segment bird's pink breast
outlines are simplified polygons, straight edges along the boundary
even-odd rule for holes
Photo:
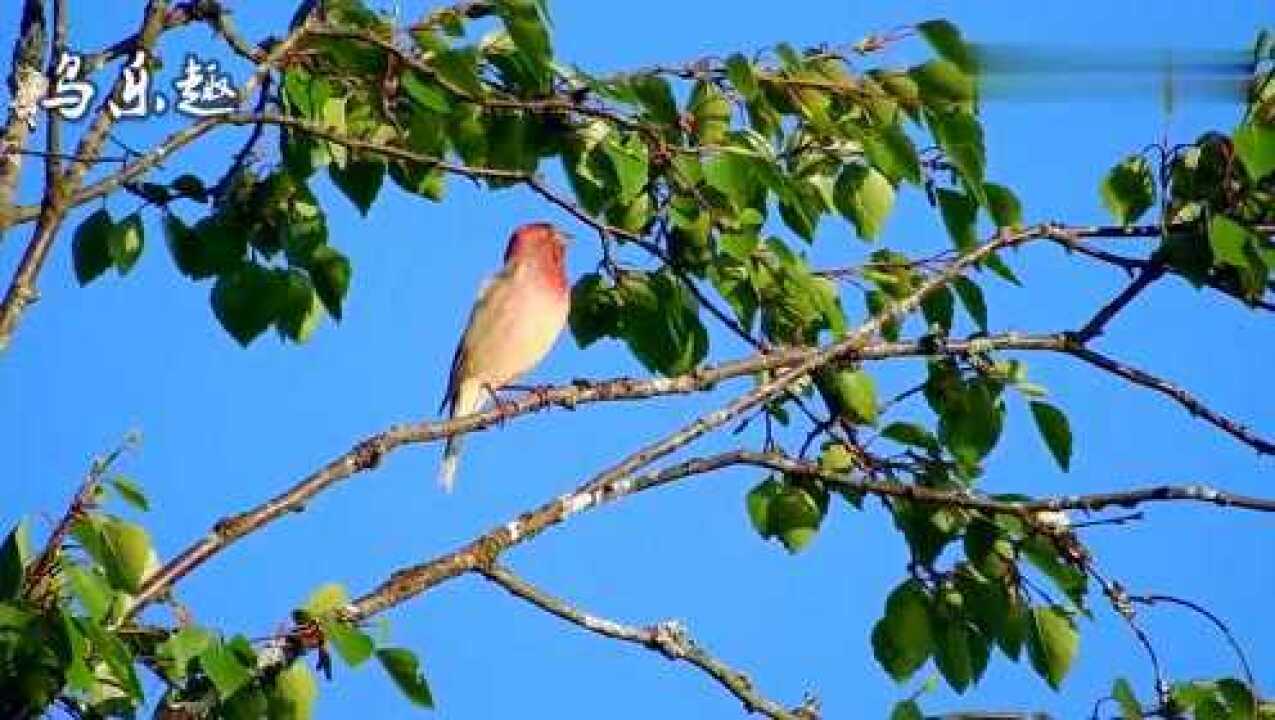
[[[530,370],[548,353],[566,323],[569,301],[565,277],[560,273],[546,273],[543,268],[521,267],[495,280],[488,290],[466,339],[466,361],[473,378],[497,388],[514,381]]]

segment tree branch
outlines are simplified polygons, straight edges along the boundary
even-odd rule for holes
[[[645,627],[628,626],[586,613],[543,591],[501,566],[495,565],[478,571],[482,575],[511,594],[559,618],[602,636],[638,645],[659,652],[670,660],[686,662],[705,672],[742,702],[748,713],[756,712],[777,720],[795,720],[818,718],[816,714],[804,708],[792,712],[757,692],[747,676],[708,654],[689,635],[685,627],[674,621],[666,621]]]
[[[816,478],[846,490],[883,497],[895,497],[922,503],[966,508],[994,514],[1012,515],[1027,518],[1037,513],[1076,510],[1091,512],[1112,508],[1131,508],[1144,504],[1160,502],[1194,502],[1261,512],[1275,512],[1275,499],[1260,498],[1226,492],[1202,484],[1182,485],[1164,485],[1120,491],[1055,497],[1019,502],[1000,501],[962,491],[945,491],[893,481],[858,479],[824,470],[816,463],[796,460],[781,454],[740,451],[711,458],[715,467],[723,467],[729,464],[753,465],[784,473]]]
[[[1139,294],[1164,275],[1165,271],[1161,263],[1152,262],[1143,267],[1135,279],[1113,299],[1098,310],[1096,314],[1079,330],[1074,334],[1077,340],[1084,343],[1102,334],[1109,322],[1135,299]]]
[[[485,411],[447,421],[397,425],[365,439],[285,491],[251,509],[218,521],[210,532],[171,560],[144,582],[130,614],[161,597],[180,579],[242,538],[291,513],[300,512],[312,498],[349,477],[376,467],[385,455],[405,445],[424,443],[455,435],[481,430],[517,417],[555,406],[570,409],[589,403],[643,399],[657,396],[695,393],[730,379],[787,368],[821,354],[813,349],[783,348],[712,366],[678,377],[645,379],[621,378],[600,382],[577,381],[564,386],[536,390]],[[839,361],[856,362],[901,357],[975,353],[1001,349],[1051,351],[1074,355],[1122,377],[1144,379],[1136,383],[1165,394],[1249,444],[1259,448],[1269,444],[1242,426],[1205,407],[1191,396],[1167,382],[1128,367],[1070,342],[1065,334],[1027,335],[1012,333],[963,341],[940,341],[928,339],[906,342],[878,342],[845,352]]]
[[[26,307],[37,298],[35,283],[66,213],[76,205],[77,193],[92,163],[84,161],[74,161],[62,176],[62,181],[46,189],[35,229],[3,300],[0,304],[0,351],[7,346]],[[98,156],[114,120],[107,106],[121,91],[126,78],[122,71],[108,94],[108,98],[99,108],[90,127],[78,146],[75,155],[84,159]],[[310,26],[309,20],[292,31],[287,39],[275,45],[243,85],[242,92],[246,98],[258,84],[262,83],[274,64],[288,51]],[[163,0],[149,0],[142,29],[138,35],[138,48],[151,48],[165,28],[167,3]],[[206,131],[212,124],[205,119],[174,135],[188,142]],[[149,155],[153,167],[163,158],[167,141]],[[125,171],[121,171],[112,177],[118,186]]]
[[[1068,345],[1064,352],[1135,384],[1155,391],[1170,397],[1194,416],[1199,417],[1256,450],[1260,455],[1275,455],[1275,443],[1256,434],[1246,426],[1211,409],[1185,390],[1169,382],[1083,346],[1074,343]]]
[[[47,26],[43,0],[24,0],[21,22],[12,55],[12,64],[8,84],[11,98],[7,121],[0,139],[0,214],[6,214],[12,205],[14,192],[22,166],[22,155],[14,151],[25,148],[37,114],[39,100],[43,96],[48,81],[44,74]]]

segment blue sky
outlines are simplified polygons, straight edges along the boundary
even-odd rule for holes
[[[451,352],[481,277],[495,269],[511,226],[540,217],[572,226],[568,218],[522,191],[483,192],[454,180],[442,205],[413,199],[387,187],[367,219],[322,180],[333,243],[352,257],[356,271],[342,324],[323,326],[307,346],[286,346],[269,336],[243,351],[218,328],[206,304],[208,289],[177,276],[155,221],[147,223],[147,250],[131,276],[75,286],[65,231],[41,280],[42,295],[0,363],[0,453],[8,467],[0,523],[57,515],[92,456],[139,428],[146,440],[124,469],[145,484],[157,511],[146,519],[162,556],[177,552],[224,515],[272,495],[375,430],[432,414],[441,396]],[[888,590],[905,575],[905,548],[882,511],[833,512],[812,547],[794,558],[755,536],[743,510],[743,493],[760,478],[743,471],[719,473],[581,516],[505,556],[509,565],[530,580],[597,614],[637,624],[679,618],[708,649],[750,674],[768,696],[795,705],[807,689],[821,697],[827,716],[880,715],[921,681],[896,687],[873,661],[867,638]],[[435,490],[437,447],[409,448],[225,554],[180,586],[179,595],[200,622],[259,636],[277,630],[313,587],[334,580],[360,594],[398,568],[433,556],[571,487],[640,443],[653,439],[745,387],[736,383],[708,396],[538,414],[468,440],[454,496]],[[557,54],[588,69],[615,70],[773,44],[849,43],[869,33],[937,16],[949,17],[976,41],[1126,47],[1244,48],[1275,13],[1259,3],[1007,3],[749,3],[652,0],[640,3],[553,2]],[[464,577],[390,613],[392,639],[419,652],[443,717],[738,717],[739,705],[698,672],[565,625],[478,579]],[[1071,493],[1163,482],[1205,482],[1246,494],[1271,495],[1272,465],[1174,405],[1059,358],[1025,356],[1033,376],[1071,416],[1077,454],[1069,475],[1056,471],[1021,404],[1011,404],[1007,431],[988,468],[987,487],[1041,494]],[[990,177],[1017,189],[1030,220],[1104,221],[1096,185],[1109,164],[1167,133],[1174,142],[1235,124],[1236,106],[1189,101],[1167,122],[1154,95],[1051,103],[993,102],[985,108]],[[1264,611],[1275,588],[1275,527],[1271,518],[1210,509],[1159,506],[1133,527],[1092,529],[1086,535],[1103,567],[1133,591],[1173,593],[1202,603],[1232,624],[1268,693],[1275,684],[1275,632]],[[1153,288],[1116,321],[1097,346],[1192,389],[1213,406],[1268,432],[1275,431],[1268,373],[1275,337],[1270,320],[1169,279]],[[996,658],[982,683],[964,698],[941,690],[923,700],[926,709],[1015,708],[1085,715],[1118,674],[1149,696],[1149,670],[1127,629],[1095,598],[1096,621],[1083,623],[1081,653],[1061,693],[1053,693],[1026,668]],[[1125,280],[1044,246],[1022,250],[1010,259],[1026,288],[987,280],[992,324],[998,329],[1055,330],[1077,326]],[[1214,676],[1239,671],[1220,638],[1197,618],[1166,607],[1144,618],[1173,677]],[[337,682],[321,687],[319,717],[404,717],[411,713],[377,669],[338,670]],[[565,337],[533,377],[537,383],[642,372],[620,345],[604,342],[583,352]],[[73,46],[97,49],[135,24],[142,3],[75,4]],[[885,243],[913,252],[946,246],[940,225],[917,192],[907,194],[887,227]],[[242,136],[230,129],[172,159],[157,178],[194,170],[215,181]],[[840,222],[824,222],[813,255],[823,263],[855,261],[870,251]],[[230,1],[240,26],[254,39],[284,27],[291,3],[251,3]],[[169,38],[165,83],[187,47],[218,56],[202,27]],[[924,372],[918,363],[873,366],[884,390],[905,388]],[[129,124],[123,137],[143,146],[185,121],[172,117]],[[9,276],[27,232],[17,228],[0,244],[0,271]],[[598,250],[588,239],[573,250],[572,275],[592,270]],[[722,434],[694,446],[704,454],[760,438]],[[17,22],[15,2],[0,7],[0,43],[7,47]],[[715,335],[713,358],[735,357],[745,350],[729,338]],[[133,199],[113,196],[107,205],[119,215],[133,210]],[[39,173],[29,167],[22,196],[32,202]],[[427,4],[409,2],[402,17],[416,17]]]

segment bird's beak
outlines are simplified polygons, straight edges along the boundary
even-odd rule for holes
[[[576,236],[569,232],[558,230],[557,233],[558,238],[565,244],[571,243],[576,240]]]

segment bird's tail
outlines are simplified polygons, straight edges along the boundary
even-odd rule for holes
[[[442,462],[438,476],[439,485],[446,492],[451,492],[454,486],[455,476],[459,461],[459,457],[463,436],[453,435],[447,439]],[[483,398],[482,387],[463,380],[455,390],[456,394],[452,406],[451,418],[456,418],[476,411],[482,403]]]
[[[455,476],[459,460],[459,456],[462,440],[461,436],[453,436],[448,438],[438,476],[439,485],[444,491],[449,493],[453,490]]]

